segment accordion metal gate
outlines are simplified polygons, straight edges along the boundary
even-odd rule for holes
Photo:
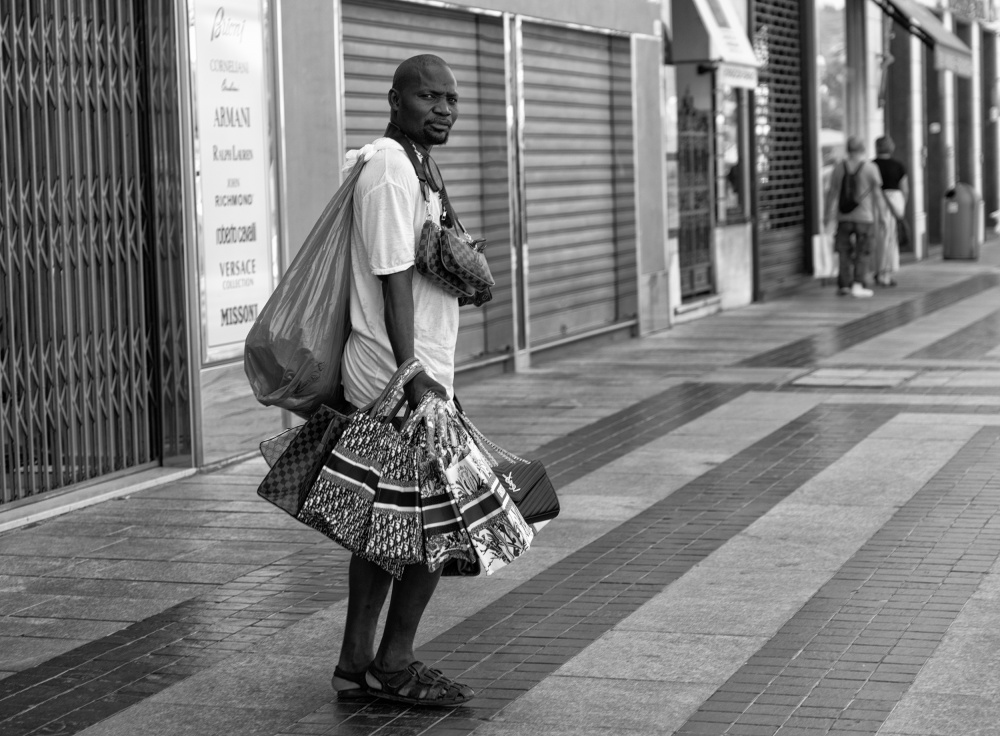
[[[802,9],[799,0],[757,0],[754,4],[754,45],[760,63],[759,80],[755,95],[756,113],[756,153],[759,289],[764,294],[797,284],[806,272],[806,205],[807,187],[804,131],[806,123],[803,83],[802,32]]]
[[[0,441],[3,453],[0,504],[158,462],[166,445],[170,454],[183,454],[189,447],[182,267],[183,232],[180,203],[173,7],[168,0],[12,0],[0,12]],[[163,405],[168,405],[169,421],[163,422]]]

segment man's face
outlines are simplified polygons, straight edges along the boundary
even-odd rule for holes
[[[448,67],[437,65],[425,68],[401,89],[390,91],[390,104],[394,113],[394,123],[411,139],[424,146],[441,145],[447,142],[450,130],[458,116],[458,96],[456,79]]]

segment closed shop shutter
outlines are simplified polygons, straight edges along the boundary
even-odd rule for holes
[[[523,27],[525,212],[526,216],[530,344],[536,346],[631,320],[637,311],[630,61],[629,39],[525,22]]]
[[[460,96],[459,117],[448,144],[435,149],[433,155],[443,172],[453,204],[467,229],[476,237],[487,237],[490,267],[497,283],[493,290],[494,300],[480,309],[463,307],[457,356],[459,364],[512,349],[512,319],[504,47],[503,27],[499,18],[443,10],[421,5],[367,0],[363,2],[346,2],[342,5],[344,53],[346,137],[348,148],[357,148],[382,134],[388,121],[387,95],[396,66],[404,59],[427,52],[442,57],[455,72]]]
[[[806,270],[806,186],[803,132],[805,124],[802,76],[800,8],[798,0],[759,0],[755,4],[755,41],[762,64],[755,96],[757,120],[758,223],[761,290],[765,293],[787,287],[799,282]]]
[[[985,220],[983,225],[989,229],[995,225],[993,214],[1000,206],[1000,195],[996,173],[1000,167],[1000,158],[998,154],[998,130],[993,118],[996,108],[991,105],[993,92],[996,88],[997,38],[993,31],[983,29],[981,37],[981,68],[983,72],[980,79],[980,99],[985,101],[980,108],[982,117],[979,125],[982,136],[982,149],[983,195]],[[897,158],[899,158],[899,142],[908,140],[897,136]],[[912,237],[908,245],[908,250],[913,251]],[[911,174],[911,187],[913,178]]]

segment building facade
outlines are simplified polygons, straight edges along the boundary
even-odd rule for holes
[[[910,0],[554,0],[544,3],[521,0],[111,0],[103,4],[18,0],[0,8],[0,435],[3,449],[0,508],[154,467],[207,468],[252,454],[259,440],[275,434],[293,418],[254,402],[243,373],[242,346],[248,329],[338,184],[345,151],[379,136],[387,120],[388,83],[400,59],[435,52],[452,64],[462,93],[461,118],[450,143],[436,153],[467,228],[486,239],[497,288],[489,305],[462,310],[458,384],[482,371],[522,370],[580,341],[625,339],[799,288],[812,278],[825,175],[849,131],[869,141],[888,131],[911,174],[912,258],[924,258],[941,238],[943,196],[959,181],[970,183],[982,200],[979,229],[996,228],[1000,201],[996,32],[991,4],[953,0],[929,5]]]
[[[667,144],[670,235],[677,238],[677,283],[672,292],[674,321],[682,321],[720,310],[735,308],[800,287],[810,279],[812,234],[817,224],[812,195],[816,165],[816,112],[814,102],[814,14],[812,5],[794,0],[674,0],[664,5],[667,47],[665,79],[668,114],[664,121]]]
[[[364,0],[114,0],[103,4],[20,0],[0,8],[0,189],[0,440],[3,448],[0,505],[8,509],[41,496],[160,466],[209,468],[249,453],[293,418],[255,404],[243,373],[242,342],[252,322],[340,181],[344,152],[380,135],[389,116],[386,95],[397,62],[417,53],[436,53],[450,62],[458,78],[463,98],[460,124],[438,157],[465,226],[488,239],[496,298],[483,309],[463,309],[459,353],[461,371],[520,369],[573,341],[626,337],[670,326],[662,115],[662,35],[660,3],[643,0],[441,2]]]
[[[976,239],[981,242],[987,229],[997,229],[1000,143],[997,134],[997,32],[993,3],[958,0],[820,0],[818,7],[824,32],[819,44],[817,76],[822,132],[826,136],[822,164],[827,168],[842,151],[842,143],[848,133],[861,136],[873,152],[875,138],[888,134],[896,144],[895,158],[902,161],[908,170],[911,192],[906,215],[912,236],[903,256],[924,259],[947,237],[948,195],[959,182],[973,187],[978,202],[975,215]]]
[[[5,3],[0,7],[0,443],[3,453],[0,502],[7,505],[39,494],[168,463],[192,463],[190,323],[187,313],[188,282],[181,142],[183,111],[178,92],[182,67],[178,64],[175,7],[171,0],[113,0],[100,6],[37,0]]]

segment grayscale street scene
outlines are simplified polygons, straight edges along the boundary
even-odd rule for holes
[[[618,736],[994,736],[1000,711],[1000,5],[956,0],[9,0],[0,14],[0,736]]]

